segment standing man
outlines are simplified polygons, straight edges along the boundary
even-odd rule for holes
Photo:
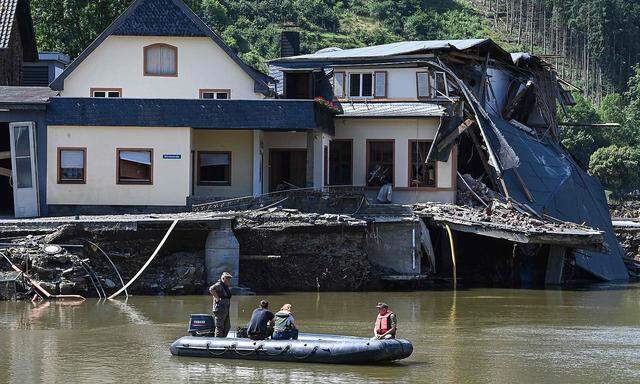
[[[386,303],[379,303],[375,306],[378,310],[378,316],[377,316],[374,328],[374,338],[379,339],[394,339],[396,334],[397,326],[397,319],[395,314],[391,311]]]
[[[210,287],[209,291],[213,298],[213,311],[215,323],[215,328],[214,337],[226,337],[230,329],[230,313],[231,285],[231,281],[232,275],[225,271],[221,276],[220,280]]]
[[[271,336],[273,332],[274,318],[274,314],[268,310],[269,302],[263,299],[260,303],[260,307],[254,310],[247,328],[247,332],[250,339],[255,340],[264,340]]]

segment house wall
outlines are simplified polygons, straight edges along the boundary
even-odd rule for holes
[[[237,130],[233,131],[225,130],[192,130],[192,147],[195,157],[194,164],[196,168],[193,175],[194,181],[194,194],[197,196],[209,196],[219,199],[248,196],[253,195],[253,131],[249,130]],[[231,151],[231,186],[214,186],[198,185],[197,162],[197,151]]]
[[[345,72],[347,80],[345,84],[345,98],[347,98],[349,87],[349,73],[373,73],[377,71],[383,71],[387,72],[387,98],[392,99],[406,99],[417,100],[417,82],[416,73],[428,71],[428,68],[391,68],[383,67],[379,68],[367,67],[358,68],[354,67],[343,68],[337,67],[333,71],[340,72]]]
[[[120,206],[185,206],[188,194],[189,196],[191,128],[102,127],[48,126],[47,167],[47,203],[50,208],[55,205]],[[129,185],[116,183],[116,148],[153,148],[153,185]],[[86,184],[57,184],[57,170],[58,164],[57,147],[86,147]],[[163,154],[180,154],[182,159],[163,159]]]
[[[353,179],[354,185],[365,186],[367,175],[367,139],[395,139],[394,154],[394,202],[401,203],[412,203],[420,201],[434,201],[453,202],[455,195],[455,181],[454,174],[456,170],[456,155],[451,156],[447,162],[437,162],[436,178],[437,188],[421,188],[409,187],[409,140],[417,139],[432,140],[439,125],[439,119],[360,119],[338,118],[336,120],[335,139],[353,139]],[[370,192],[373,197],[377,192],[377,188]]]
[[[195,99],[199,98],[199,89],[230,89],[232,99],[257,99],[262,97],[254,92],[254,80],[240,67],[213,41],[206,37],[164,37],[142,36],[110,36],[89,55],[64,81],[63,97],[89,97],[91,88],[121,88],[123,98],[154,98]],[[144,76],[143,47],[157,43],[164,43],[178,47],[178,77]]]

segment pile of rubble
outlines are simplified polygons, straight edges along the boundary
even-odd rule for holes
[[[248,228],[259,229],[281,230],[286,228],[299,227],[366,227],[366,221],[358,219],[348,215],[340,214],[335,214],[303,213],[295,209],[285,209],[273,207],[263,211],[248,211],[239,215],[238,216],[234,225],[234,229],[244,229]]]
[[[1,251],[6,258],[0,255],[0,270],[11,271],[16,274],[15,285],[13,292],[13,297],[0,297],[0,299],[12,299],[29,298],[37,293],[29,282],[25,275],[29,276],[38,282],[40,286],[50,293],[56,295],[65,295],[74,294],[86,296],[93,281],[93,272],[89,264],[76,255],[57,245],[49,245],[32,238],[26,240]],[[22,272],[14,271],[9,261],[17,268]]]
[[[612,218],[617,219],[640,219],[640,201],[636,200],[632,200],[630,201],[625,201],[621,203],[617,204],[610,205],[610,211]]]
[[[531,215],[508,208],[505,204],[493,200],[492,204],[485,208],[481,208],[476,206],[467,206],[439,203],[423,203],[415,205],[413,209],[416,214],[438,221],[498,228],[511,230],[526,233],[548,233],[552,232],[559,233],[566,232],[583,231],[592,232],[597,235],[599,232],[584,226],[569,222],[546,220],[542,220]]]

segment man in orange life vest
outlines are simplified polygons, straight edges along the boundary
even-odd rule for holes
[[[397,327],[397,319],[395,314],[391,311],[386,303],[378,303],[376,307],[378,310],[378,315],[376,319],[374,330],[374,338],[379,339],[391,339],[395,338]]]

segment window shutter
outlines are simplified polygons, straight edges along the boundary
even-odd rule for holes
[[[375,72],[375,95],[373,95],[377,98],[386,98],[387,96],[387,88],[386,90],[387,82],[387,73],[386,71],[383,71],[379,72]]]
[[[429,87],[429,73],[427,72],[418,72],[416,73],[417,81],[417,94],[418,98],[427,98],[430,96]]]
[[[335,72],[334,75],[334,96],[338,98],[340,98],[344,97],[344,87],[345,73],[343,72]]]

